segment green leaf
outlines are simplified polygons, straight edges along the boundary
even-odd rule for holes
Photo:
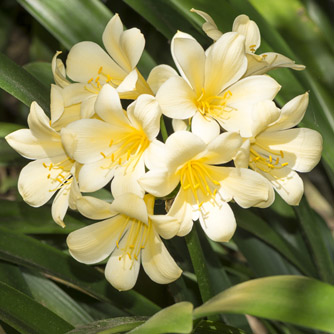
[[[34,101],[35,101],[41,106],[44,111],[48,113],[50,108],[50,98],[49,100],[50,91],[39,81],[29,73],[14,62],[2,53],[0,53],[0,87],[28,106]]]
[[[74,326],[85,324],[93,320],[93,318],[84,310],[67,294],[54,283],[37,273],[26,269],[23,273],[23,276],[32,294],[34,300],[38,302],[50,310],[69,323]]]
[[[332,284],[334,283],[334,264],[331,257],[330,252],[326,245],[325,240],[323,236],[321,231],[324,226],[327,230],[329,235],[330,231],[320,216],[317,215],[310,207],[305,197],[303,197],[298,207],[294,208],[299,220],[301,226],[308,240],[314,260],[316,266],[319,272],[320,277],[325,281]],[[331,237],[331,245],[333,248],[333,240]]]
[[[4,122],[0,122],[0,138],[4,138],[6,136],[10,133],[22,128],[23,128],[23,126],[18,124],[8,123]]]
[[[228,313],[247,314],[260,317],[292,323],[298,325],[326,331],[334,331],[334,319],[333,315],[334,303],[334,287],[328,284],[309,278],[297,276],[276,276],[252,280],[235,286],[225,291],[214,297],[206,303],[194,310],[194,317],[197,318],[219,313]]]
[[[137,327],[128,333],[139,334],[151,334],[174,333],[189,333],[192,329],[192,317],[193,305],[188,302],[182,302],[173,305],[162,310],[154,315],[143,324]],[[103,334],[109,334],[114,332],[105,331]]]
[[[228,326],[220,322],[218,322],[207,320],[201,320],[192,333],[195,334],[242,334],[246,334],[246,332],[240,329],[235,328],[230,326]]]
[[[29,297],[17,290],[4,283],[0,282],[0,319],[23,334],[35,334],[42,333],[57,334],[66,332],[74,328],[70,324]]]
[[[93,322],[83,326],[79,326],[67,333],[68,334],[95,334],[102,333],[106,330],[109,333],[118,333],[128,331],[142,324],[148,317],[116,317],[116,318],[100,320],[95,322]]]
[[[49,89],[50,89],[50,85],[54,83],[53,75],[51,67],[51,64],[46,62],[34,62],[24,65],[24,69],[26,70]]]
[[[68,255],[52,247],[42,243],[32,238],[19,234],[17,234],[0,227],[0,258],[10,262],[16,263],[26,267],[36,269],[46,274],[51,278],[57,281],[75,288],[101,301],[110,302],[128,312],[135,315],[150,315],[158,311],[159,307],[135,291],[119,292],[114,289],[107,281],[102,273],[89,266],[79,263]]]

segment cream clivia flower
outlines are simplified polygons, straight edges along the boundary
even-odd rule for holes
[[[247,71],[244,76],[264,74],[273,69],[287,67],[296,70],[301,70],[305,69],[305,65],[294,64],[296,62],[278,53],[272,52],[267,52],[260,55],[255,54],[256,50],[259,48],[261,40],[259,28],[255,22],[249,19],[247,15],[242,14],[242,15],[237,16],[233,23],[232,31],[237,32],[245,37],[245,47],[248,63]],[[214,21],[211,16],[204,12],[196,9],[191,9],[191,11],[201,16],[206,22],[201,27],[207,35],[215,41],[216,41],[224,34],[219,31]]]
[[[18,182],[18,190],[24,200],[30,205],[34,207],[38,207],[44,204],[56,193],[57,193],[52,205],[52,216],[55,222],[63,227],[65,226],[63,219],[69,206],[74,210],[76,206],[75,203],[77,198],[80,194],[76,180],[76,175],[79,165],[67,155],[63,147],[60,134],[50,126],[51,122],[36,102],[32,102],[28,119],[29,129],[24,129],[18,130],[6,136],[7,143],[12,147],[20,154],[26,158],[36,160],[31,162],[23,168],[20,174]]]
[[[235,32],[225,33],[205,52],[201,46],[192,36],[179,31],[173,38],[171,46],[172,56],[181,76],[172,76],[161,85],[156,95],[158,101],[162,109],[163,114],[174,119],[191,119],[191,130],[207,142],[219,135],[221,125],[225,130],[230,131],[230,123],[238,123],[242,132],[244,123],[248,122],[253,106],[260,101],[274,98],[280,88],[279,84],[273,79],[268,76],[253,76],[241,79],[247,69],[247,60],[244,48],[245,37]]]
[[[236,157],[235,162],[237,166],[242,167],[250,166],[254,170],[268,179],[274,188],[285,201],[291,205],[298,205],[304,192],[303,182],[296,172],[309,172],[315,167],[321,158],[322,146],[322,137],[317,131],[305,128],[292,128],[300,122],[304,115],[308,104],[308,93],[296,97],[287,103],[280,111],[272,101],[264,101],[258,104],[254,110],[253,119],[249,126],[251,134],[249,138],[244,138],[244,142]]]
[[[158,197],[166,196],[180,184],[180,188],[168,214],[177,218],[181,223],[178,235],[182,236],[187,234],[191,230],[193,221],[198,219],[207,235],[214,241],[228,241],[232,236],[236,227],[235,219],[232,211],[227,202],[233,200],[244,208],[252,206],[268,206],[272,203],[274,196],[273,190],[267,180],[251,170],[244,168],[225,167],[219,166],[231,160],[239,149],[243,141],[237,133],[223,133],[207,144],[200,138],[191,132],[183,131],[177,131],[166,140],[165,150],[160,152],[156,159],[164,159],[164,167],[152,169],[137,181],[146,191]]]
[[[108,281],[118,290],[129,290],[135,285],[141,264],[149,277],[158,284],[166,284],[176,280],[181,275],[182,271],[177,265],[167,250],[160,237],[167,239],[171,238],[177,233],[179,226],[177,220],[169,215],[154,215],[154,197],[148,194],[143,197],[134,193],[124,193],[118,194],[113,189],[114,201],[110,204],[92,197],[83,197],[78,200],[78,208],[82,214],[93,219],[104,219],[104,220],[80,229],[69,234],[67,241],[70,253],[75,259],[82,263],[91,264],[97,263],[109,257],[105,270],[105,275]]]
[[[127,113],[123,109],[117,91],[108,84],[102,88],[95,105],[96,112],[100,119],[84,119],[71,123],[61,131],[63,141],[68,154],[75,160],[83,164],[79,174],[79,181],[82,191],[89,192],[97,190],[106,185],[113,177],[116,169],[122,168],[123,173],[135,173],[144,174],[145,166],[150,167],[155,164],[155,151],[160,149],[163,144],[156,139],[160,129],[161,110],[154,97],[146,94],[141,96],[127,108]]]

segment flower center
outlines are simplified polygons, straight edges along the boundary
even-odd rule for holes
[[[75,161],[69,158],[67,158],[62,161],[55,164],[51,163],[48,165],[45,163],[43,163],[43,167],[49,170],[50,173],[47,176],[48,179],[51,179],[51,184],[55,184],[55,188],[48,191],[53,192],[54,192],[60,189],[66,185],[67,187],[71,184],[73,176],[70,172],[71,169]],[[52,173],[53,175],[50,174]]]
[[[132,262],[133,263],[138,260],[138,257],[142,249],[144,249],[148,240],[148,236],[151,228],[151,223],[150,218],[148,225],[138,220],[128,217],[124,217],[126,218],[126,222],[123,229],[119,235],[118,239],[116,243],[117,248],[120,248],[119,243],[122,238],[126,238],[125,244],[121,249],[122,253],[119,257],[119,261],[127,255]],[[127,228],[127,230],[124,234],[124,232]]]
[[[196,99],[195,103],[198,110],[204,117],[210,117],[219,120],[225,120],[229,118],[229,113],[234,109],[227,105],[228,100],[232,95],[230,90],[226,91],[222,96],[206,96],[205,89],[204,91],[204,87],[200,96]]]
[[[271,173],[271,171],[275,169],[279,169],[283,168],[289,164],[287,162],[283,162],[280,160],[284,159],[284,151],[278,151],[272,150],[267,147],[263,146],[258,143],[251,144],[250,153],[250,157],[249,164],[252,169],[258,169],[262,171],[267,173]]]
[[[200,160],[193,160],[186,163],[178,172],[180,175],[181,188],[186,191],[189,190],[191,191],[200,209],[204,202],[203,197],[211,197],[214,201],[217,191],[217,187],[221,184],[216,180],[215,180],[207,165],[206,165]]]
[[[102,152],[99,153],[105,158],[110,160],[109,166],[107,168],[111,169],[118,165],[121,166],[126,167],[126,169],[131,166],[134,170],[143,154],[148,147],[150,142],[145,133],[142,129],[137,129],[129,126],[130,131],[124,135],[121,139],[115,141],[111,139],[109,146],[115,146],[115,151],[111,155],[107,156]]]
[[[100,90],[105,83],[109,83],[112,87],[117,88],[118,84],[119,84],[116,79],[112,79],[110,75],[103,72],[103,68],[102,65],[99,69],[95,78],[93,77],[91,78],[87,81],[88,85],[85,85],[85,89],[90,92],[94,94],[99,94]]]

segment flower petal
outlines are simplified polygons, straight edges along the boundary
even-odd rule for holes
[[[269,131],[264,132],[257,136],[256,143],[257,143],[264,147],[268,147],[271,151],[278,152],[282,151],[284,155],[281,162],[287,162],[289,167],[290,168],[300,172],[309,172],[317,165],[321,157],[322,147],[322,136],[315,130],[304,128],[294,128],[286,130],[269,132]]]
[[[156,95],[157,100],[161,107],[163,114],[171,118],[181,119],[185,119],[189,118],[193,116],[197,110],[195,103],[196,97],[195,93],[183,78],[177,77],[171,77],[161,86]]]
[[[145,164],[148,169],[164,168],[164,161],[165,145],[161,142],[158,140],[154,139],[147,148],[144,153],[144,158]]]
[[[153,215],[149,215],[149,219],[151,219],[152,223],[154,226],[154,228],[160,236],[161,236],[165,239],[169,239],[175,236],[179,230],[181,221],[178,221],[175,217],[168,215],[170,214],[160,215],[155,215],[151,214]]]
[[[222,36],[222,32],[219,31],[214,21],[211,16],[204,12],[193,8],[189,11],[194,12],[199,15],[206,21],[202,26],[203,31],[207,34],[207,36],[216,41]]]
[[[90,196],[81,196],[77,201],[77,208],[80,213],[84,216],[88,218],[98,220],[102,219],[106,219],[116,215],[116,213],[112,211],[110,206],[111,204],[103,200]]]
[[[94,264],[106,259],[116,247],[116,243],[120,234],[124,227],[125,221],[122,216],[118,216],[93,224],[77,230],[69,234],[66,241],[71,255],[78,261],[87,264]]]
[[[234,162],[236,167],[241,168],[247,168],[249,164],[250,150],[250,143],[249,139],[246,139],[242,144],[234,158]]]
[[[106,278],[112,285],[114,287],[120,291],[124,291],[132,289],[136,283],[140,267],[141,255],[138,256],[138,260],[130,259],[127,255],[123,253],[122,249],[125,245],[126,235],[122,240],[118,248],[115,249],[107,263],[105,270],[105,274]]]
[[[178,76],[178,74],[171,66],[162,64],[164,65],[159,65],[154,67],[151,71],[147,79],[147,82],[152,90],[154,94],[156,94],[158,90],[164,82],[165,82],[170,78],[176,76]]]
[[[177,265],[174,260],[169,253],[161,240],[154,230],[152,230],[149,237],[148,241],[145,247],[142,251],[142,261],[143,267],[147,275],[155,282],[161,284],[167,284],[175,280],[180,277],[182,271]]]
[[[200,114],[202,113],[197,112],[192,119],[191,126],[192,132],[198,136],[205,142],[207,143],[211,141],[219,135],[220,131],[220,126],[214,119],[210,118],[205,118]]]
[[[52,217],[55,222],[62,227],[65,227],[63,220],[67,211],[69,205],[70,187],[71,186],[63,186],[57,193],[57,194],[53,202],[51,209]]]
[[[125,71],[111,59],[109,55],[97,44],[93,42],[85,41],[76,44],[72,47],[68,55],[66,63],[67,71],[67,75],[74,81],[85,83],[89,81],[92,78],[99,76],[101,66],[105,76],[100,76],[101,79],[101,83],[105,83],[107,79],[107,75],[111,76],[112,81],[122,81],[128,72]]]
[[[174,132],[179,131],[186,131],[190,123],[190,119],[181,120],[179,119],[172,119],[172,125]]]
[[[211,240],[218,242],[225,242],[229,241],[232,237],[236,229],[236,221],[232,210],[226,202],[222,201],[218,201],[214,202],[212,200],[203,203],[201,207],[201,213],[199,217],[200,224],[207,235]]]
[[[51,66],[54,79],[55,82],[58,86],[63,87],[64,87],[71,83],[66,79],[66,72],[65,67],[63,63],[60,59],[57,59],[58,55],[62,53],[61,51],[57,51],[52,60]]]
[[[207,51],[207,57],[205,65],[205,86],[204,86],[207,96],[213,96],[217,95],[227,87],[236,82],[245,72],[247,68],[247,61],[244,49],[244,36],[233,32],[223,34]]]

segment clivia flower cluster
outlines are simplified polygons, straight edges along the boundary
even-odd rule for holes
[[[67,239],[70,254],[81,263],[92,264],[108,259],[105,271],[106,278],[118,290],[129,290],[135,285],[141,263],[147,275],[154,281],[163,284],[176,280],[182,272],[161,240],[186,235],[191,231],[194,221],[198,220],[208,237],[217,242],[226,242],[232,237],[236,228],[236,221],[229,202],[233,201],[243,208],[256,207],[265,208],[273,203],[276,191],[289,205],[298,205],[303,193],[303,182],[296,172],[309,172],[319,161],[322,149],[322,136],[314,130],[296,127],[303,117],[308,105],[308,93],[295,97],[280,109],[273,101],[281,86],[266,73],[274,68],[285,67],[300,70],[305,68],[281,54],[270,52],[259,55],[255,53],[260,44],[260,33],[256,24],[243,14],[235,19],[231,32],[221,33],[208,13],[191,10],[204,18],[203,30],[214,41],[206,51],[190,34],[178,31],[171,41],[171,53],[178,71],[167,65],[155,66],[146,80],[136,67],[144,49],[145,39],[137,28],[125,30],[118,15],[114,15],[107,25],[102,37],[105,50],[95,43],[86,41],[74,45],[68,55],[65,66],[56,53],[51,64],[56,85],[51,86],[51,120],[36,102],[32,103],[28,119],[29,129],[17,130],[6,137],[7,142],[21,155],[32,160],[21,172],[18,183],[19,193],[30,206],[38,207],[48,202],[53,196],[52,217],[62,227],[68,207],[97,222],[70,233]],[[160,215],[154,213],[155,199],[173,197],[168,213]],[[113,199],[111,203],[88,195],[107,186],[110,182]],[[162,143],[160,127],[170,120],[174,130]],[[125,100],[132,100],[125,110]]]

